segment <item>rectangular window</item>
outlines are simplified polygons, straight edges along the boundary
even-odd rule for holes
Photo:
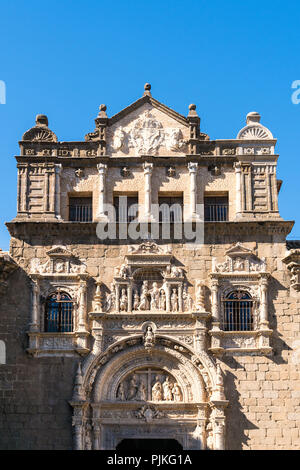
[[[158,200],[159,204],[159,222],[163,222],[178,223],[182,222],[183,218],[183,195],[179,196],[159,196]]]
[[[205,221],[228,221],[228,196],[210,196],[208,197],[204,197],[204,215]]]
[[[69,221],[86,222],[92,222],[92,197],[69,197]]]
[[[116,222],[128,223],[133,220],[138,218],[138,195],[129,195],[123,194],[114,196],[114,205],[116,217]]]

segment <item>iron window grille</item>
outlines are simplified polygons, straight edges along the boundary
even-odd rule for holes
[[[181,223],[183,219],[183,196],[172,196],[168,197],[162,196],[164,197],[159,197],[159,222]]]
[[[134,220],[138,218],[138,196],[129,196],[123,195],[125,196],[114,196],[114,205],[116,218],[116,222],[125,223],[129,223]]]
[[[205,221],[228,221],[228,197],[224,196],[225,197],[204,197],[204,215]]]
[[[45,328],[46,332],[73,332],[73,302],[70,296],[67,293],[58,291],[57,292],[49,296],[46,303],[46,317]]]
[[[92,198],[84,197],[80,198],[70,198],[69,203],[69,220],[71,221],[82,222],[91,222],[92,220]]]
[[[223,329],[226,331],[253,331],[253,307],[254,303],[249,293],[244,291],[238,290],[228,294],[223,300],[224,313],[223,322]]]

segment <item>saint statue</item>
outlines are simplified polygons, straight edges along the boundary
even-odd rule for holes
[[[172,394],[172,390],[173,386],[170,380],[169,376],[167,376],[165,381],[163,384],[163,396],[164,400],[168,401],[172,401],[173,397]]]
[[[152,400],[155,401],[161,401],[163,396],[162,384],[161,383],[159,379],[159,376],[156,376],[155,380],[156,380],[152,388]]]
[[[148,297],[149,293],[148,286],[148,281],[143,281],[142,289],[141,290],[140,303],[138,309],[141,310],[149,310],[149,302]]]
[[[161,289],[160,291],[159,306],[159,310],[164,310],[162,311],[166,310],[166,295],[164,289]]]
[[[137,291],[134,291],[133,302],[133,310],[138,310],[139,305],[140,303],[140,299]]]
[[[178,297],[176,289],[174,289],[176,288],[172,289],[171,302],[172,311],[175,312],[179,311],[178,310]]]
[[[160,293],[159,289],[157,285],[157,282],[153,282],[153,284],[152,288],[150,292],[151,296],[151,304],[150,306],[151,310],[157,310],[159,307],[159,301]]]
[[[121,292],[120,305],[120,310],[123,311],[127,311],[128,303],[127,299],[126,290],[124,289],[123,288]]]
[[[124,385],[122,381],[119,386],[117,395],[117,399],[124,401],[126,400],[125,393]]]
[[[179,402],[182,401],[182,394],[179,385],[176,383],[175,383],[172,389],[173,398],[175,402]]]
[[[136,399],[138,391],[138,379],[136,374],[134,374],[131,379],[129,385],[128,394],[128,398],[129,400],[133,400]]]
[[[142,380],[139,387],[139,399],[142,401],[147,401],[147,389],[145,384]]]

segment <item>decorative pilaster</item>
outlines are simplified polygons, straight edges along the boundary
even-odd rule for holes
[[[38,332],[39,330],[39,316],[40,318],[39,311],[39,306],[40,290],[38,280],[37,281],[33,281],[32,286],[32,317],[30,325],[30,332]]]
[[[100,220],[105,221],[107,220],[107,216],[105,213],[105,195],[106,193],[105,188],[105,184],[107,169],[107,165],[102,163],[98,164],[97,163],[97,167],[99,176],[99,191],[98,206],[97,219]]]
[[[197,181],[198,163],[190,162],[188,164],[188,168],[190,176],[190,219],[195,221],[198,217],[197,212]]]
[[[132,310],[132,286],[130,282],[127,286],[127,300],[128,304],[127,308],[128,312],[131,312]]]
[[[144,214],[144,220],[146,221],[150,221],[152,220],[151,207],[151,178],[153,170],[153,165],[154,164],[145,162],[143,165],[144,174],[145,180],[145,193]]]
[[[241,181],[242,183],[241,176],[241,165],[238,161],[236,164],[235,162],[236,187],[236,218],[237,216],[238,218],[242,211],[242,188]]]
[[[86,281],[82,280],[80,281],[79,292],[78,313],[78,327],[77,331],[80,332],[86,332],[86,294],[87,288]]]
[[[60,204],[61,196],[61,191],[60,180],[62,168],[62,164],[56,164],[55,167],[55,213],[57,218],[61,220],[61,202]]]
[[[268,276],[266,273],[265,275],[261,275],[260,285],[261,289],[261,298],[260,313],[260,317],[259,328],[263,330],[269,327],[268,316],[268,302],[267,298],[268,280]]]

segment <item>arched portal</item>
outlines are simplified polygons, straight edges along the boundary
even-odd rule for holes
[[[212,360],[205,353],[198,357],[185,346],[179,344],[169,338],[157,336],[154,347],[150,351],[145,349],[142,337],[137,336],[114,344],[105,352],[93,358],[87,358],[83,371],[77,374],[72,405],[74,409],[73,423],[75,428],[76,448],[114,450],[125,439],[137,440],[174,439],[185,449],[224,448],[224,409],[227,403],[223,395],[223,384]]]

